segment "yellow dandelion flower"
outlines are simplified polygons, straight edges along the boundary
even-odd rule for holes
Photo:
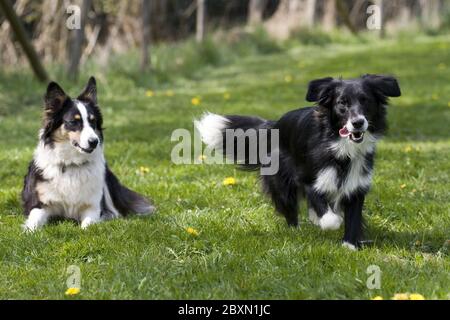
[[[408,146],[404,148],[404,152],[408,153],[412,151],[413,150],[411,146]]]
[[[223,185],[227,186],[230,185],[235,185],[236,183],[236,179],[233,177],[228,177],[223,180]]]
[[[375,296],[375,297],[370,300],[383,300],[383,297],[379,296]]]
[[[225,100],[229,100],[231,97],[230,93],[229,92],[225,92],[223,95],[223,99]]]
[[[450,106],[450,100],[447,105],[449,108]]]
[[[195,229],[191,227],[187,227],[186,230],[186,232],[194,236],[198,236],[199,234],[199,232]]]
[[[409,295],[406,293],[397,293],[397,295],[396,293],[392,299],[395,300],[409,300]]]
[[[285,75],[284,80],[286,83],[291,83],[293,81],[293,77],[290,75]]]
[[[422,295],[417,293],[413,293],[409,295],[409,299],[412,300],[425,300],[425,297]]]
[[[403,185],[400,185],[401,190],[402,189],[406,188],[407,185],[405,184],[401,184]]]
[[[198,97],[195,97],[191,99],[191,104],[195,106],[200,105],[201,101],[202,100]]]
[[[174,96],[174,91],[172,90],[167,90],[165,93],[165,94],[167,97],[171,97]]]
[[[150,169],[149,168],[144,166],[140,166],[139,171],[142,175],[143,174],[149,173]]]
[[[80,293],[80,288],[70,287],[72,288],[68,288],[65,292],[65,295],[71,296],[76,295]]]
[[[203,161],[208,158],[206,156],[202,154],[203,155],[199,155],[198,159],[199,161]]]
[[[153,97],[154,95],[154,91],[150,90],[147,90],[145,94],[146,94],[147,97]]]

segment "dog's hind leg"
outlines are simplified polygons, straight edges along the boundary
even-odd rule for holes
[[[293,177],[282,173],[280,167],[280,172],[272,176],[262,176],[264,191],[269,194],[275,206],[276,210],[284,216],[289,226],[298,226],[298,187]]]

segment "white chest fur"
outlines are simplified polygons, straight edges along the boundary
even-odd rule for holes
[[[100,205],[103,194],[104,179],[105,173],[105,163],[102,148],[98,148],[91,154],[82,154],[76,150],[68,143],[56,143],[53,149],[40,143],[35,153],[34,160],[37,167],[42,170],[42,174],[45,181],[39,182],[36,188],[38,192],[40,200],[51,214],[62,216],[69,218],[79,219],[80,214],[87,210],[100,210]]]
[[[367,154],[375,152],[376,138],[372,135],[366,133],[364,140],[361,144],[354,143],[348,139],[342,139],[330,145],[330,149],[334,154],[337,159],[350,158],[350,166],[345,177],[339,177],[335,166],[328,166],[319,171],[313,186],[316,191],[326,194],[331,202],[334,202],[336,206],[344,196],[349,196],[359,189],[366,189],[370,187],[372,178],[372,173],[367,166],[365,158]]]

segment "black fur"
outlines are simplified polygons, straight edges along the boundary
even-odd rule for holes
[[[380,139],[386,129],[386,106],[388,97],[400,97],[400,89],[395,78],[387,76],[366,75],[359,78],[348,80],[325,78],[312,81],[309,85],[306,100],[317,104],[313,107],[307,107],[289,112],[276,121],[267,121],[259,118],[240,116],[226,116],[228,123],[226,129],[270,128],[279,130],[279,171],[274,175],[261,175],[263,188],[271,198],[278,212],[284,215],[288,224],[294,226],[298,226],[298,201],[300,196],[305,196],[309,207],[315,210],[319,218],[323,216],[329,208],[333,208],[335,204],[329,194],[313,188],[320,171],[325,168],[333,168],[336,173],[334,184],[338,189],[342,188],[355,159],[348,156],[339,157],[330,149],[330,145],[341,140],[339,130],[347,125],[347,120],[363,115],[368,121],[367,132]],[[340,199],[337,205],[344,213],[345,232],[343,240],[357,247],[362,237],[362,210],[365,196],[370,186],[358,188]],[[361,175],[367,175],[372,172],[374,161],[374,149],[362,155],[364,164]],[[249,169],[257,169],[261,164],[252,165],[245,161],[240,164]],[[225,139],[225,129],[221,138]],[[246,144],[246,151],[251,147]]]
[[[23,203],[24,211],[24,215],[28,216],[31,210],[35,208],[41,208],[42,204],[36,191],[36,184],[39,182],[46,181],[42,175],[42,170],[37,167],[33,161],[31,161],[28,168],[28,172],[24,179],[24,186],[21,195]]]
[[[154,208],[148,200],[139,194],[120,184],[119,180],[117,178],[109,168],[110,167],[106,166],[105,178],[105,182],[111,195],[114,205],[118,209],[121,214],[125,216],[131,212],[140,214],[144,214],[150,211],[154,210]]]

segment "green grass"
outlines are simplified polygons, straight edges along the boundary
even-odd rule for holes
[[[109,164],[124,184],[151,197],[158,207],[158,212],[150,218],[128,218],[95,225],[84,231],[69,221],[50,225],[33,234],[22,234],[23,218],[19,201],[22,179],[36,143],[45,86],[34,81],[28,72],[0,73],[0,298],[64,299],[68,265],[78,265],[82,270],[82,286],[78,298],[117,299],[216,299],[220,298],[289,299],[339,298],[366,299],[378,295],[388,298],[399,292],[419,292],[429,299],[448,299],[450,292],[450,188],[450,64],[448,60],[450,37],[441,36],[376,42],[370,41],[314,46],[290,46],[281,50],[269,50],[263,54],[249,53],[242,58],[191,69],[191,73],[168,75],[166,81],[158,81],[136,73],[131,59],[129,69],[116,66],[104,73],[95,71],[99,87],[99,99],[105,117],[106,153]],[[332,76],[354,77],[365,73],[388,73],[398,76],[404,96],[393,100],[389,110],[390,132],[379,145],[373,188],[367,199],[364,211],[368,222],[367,238],[374,240],[374,246],[352,253],[339,245],[342,231],[324,232],[311,225],[307,220],[304,206],[301,212],[301,229],[289,229],[260,191],[256,175],[238,171],[230,165],[175,165],[170,162],[171,132],[178,127],[192,130],[192,119],[207,110],[219,113],[255,114],[274,120],[287,111],[305,105],[304,98],[308,81],[319,77]],[[371,265],[378,265],[382,270],[381,290],[368,290],[366,269]],[[86,78],[76,83],[61,83],[73,95],[78,94]],[[222,180],[230,175],[238,179],[235,186],[222,186]],[[187,234],[186,227],[198,229],[199,236]],[[138,174],[140,165],[149,167],[149,174]],[[191,99],[201,97],[200,106],[192,106]],[[145,91],[152,88],[156,96],[147,97]],[[230,92],[230,100],[223,99],[223,92]],[[166,90],[173,90],[174,96],[166,96]]]

